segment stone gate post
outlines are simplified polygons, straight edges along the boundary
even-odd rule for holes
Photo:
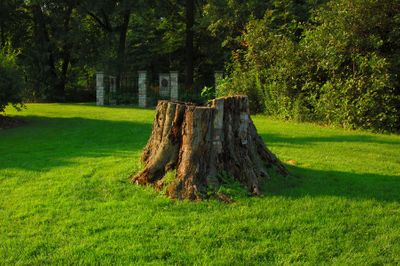
[[[170,96],[171,100],[173,100],[177,101],[179,97],[179,93],[178,76],[178,71],[170,71]]]
[[[103,105],[104,105],[105,84],[104,83],[104,72],[100,71],[96,73],[96,105],[102,106]]]
[[[147,72],[145,71],[138,71],[138,101],[139,107],[147,107],[147,83],[146,79],[147,77]]]

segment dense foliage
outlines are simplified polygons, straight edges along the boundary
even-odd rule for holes
[[[399,97],[400,46],[398,42],[400,31],[400,0],[267,0],[202,0],[198,1],[164,0],[151,4],[147,1],[42,0],[28,1],[5,0],[0,2],[0,48],[8,42],[20,52],[18,56],[19,68],[23,70],[28,101],[94,101],[94,74],[98,69],[117,76],[118,102],[131,102],[124,97],[130,93],[123,89],[123,79],[133,75],[139,70],[147,70],[153,87],[157,87],[157,73],[178,70],[180,74],[182,100],[202,99],[199,92],[206,86],[208,96],[214,94],[214,71],[225,69],[225,79],[218,88],[217,95],[244,93],[250,95],[252,112],[263,112],[286,119],[315,121],[355,128],[360,127],[391,131],[400,130]]]
[[[341,0],[330,2],[315,11],[308,22],[301,22],[295,11],[288,16],[292,18],[289,23],[276,24],[277,17],[268,12],[262,19],[249,21],[243,36],[243,47],[235,52],[232,77],[223,88],[226,93],[244,92],[251,96],[254,110],[285,118],[320,121],[331,124],[338,124],[348,127],[359,127],[393,131],[400,130],[400,101],[399,78],[400,46],[398,42],[400,35],[400,2],[388,0],[381,1],[371,0]]]
[[[0,113],[4,112],[6,106],[9,104],[13,105],[17,109],[22,106],[23,92],[24,85],[23,82],[23,76],[21,70],[16,63],[17,51],[13,51],[8,45],[0,49]]]

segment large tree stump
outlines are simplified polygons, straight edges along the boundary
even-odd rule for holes
[[[166,185],[166,194],[172,198],[185,199],[198,199],[203,198],[208,186],[219,184],[218,174],[226,173],[240,182],[252,193],[256,195],[260,194],[260,182],[269,177],[269,171],[276,171],[282,175],[287,175],[288,173],[285,167],[273,153],[269,151],[258,134],[249,114],[248,98],[244,96],[234,96],[215,99],[206,106],[198,106],[193,104],[167,101],[159,101],[157,108],[151,136],[143,152],[141,159],[145,166],[143,170],[131,178],[133,182],[143,185],[151,184],[160,189]],[[166,172],[177,170],[173,182],[165,182]]]

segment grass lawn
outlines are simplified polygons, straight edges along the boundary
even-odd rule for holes
[[[323,263],[364,265],[400,263],[400,136],[371,134],[367,132],[325,128],[310,124],[281,122],[262,116],[253,117],[259,133],[273,152],[285,162],[289,162],[289,169],[296,178],[273,180],[265,185],[263,197],[239,197],[234,204],[221,203],[214,200],[199,202],[177,202],[168,199],[150,189],[129,184],[128,177],[140,169],[139,157],[150,133],[154,111],[135,108],[107,107],[72,104],[29,104],[28,109],[18,113],[8,108],[9,114],[25,117],[29,124],[22,127],[0,131],[0,264],[141,264],[145,263],[250,265],[263,263],[274,264],[319,264]]]

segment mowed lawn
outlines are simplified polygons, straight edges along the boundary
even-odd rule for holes
[[[350,264],[355,265],[400,264],[400,136],[374,134],[361,131],[347,131],[308,124],[277,121],[263,116],[254,117],[258,131],[272,151],[287,164],[294,177],[282,180],[276,178],[265,184],[264,197],[238,197],[233,205],[211,200],[200,202],[183,202],[170,200],[148,188],[129,184],[129,177],[140,169],[140,153],[150,134],[154,111],[128,107],[97,107],[92,105],[66,104],[29,104],[26,110],[18,113],[10,108],[8,114],[24,117],[28,123],[22,127],[0,131],[0,264],[145,264],[213,264],[236,265],[273,264]]]

